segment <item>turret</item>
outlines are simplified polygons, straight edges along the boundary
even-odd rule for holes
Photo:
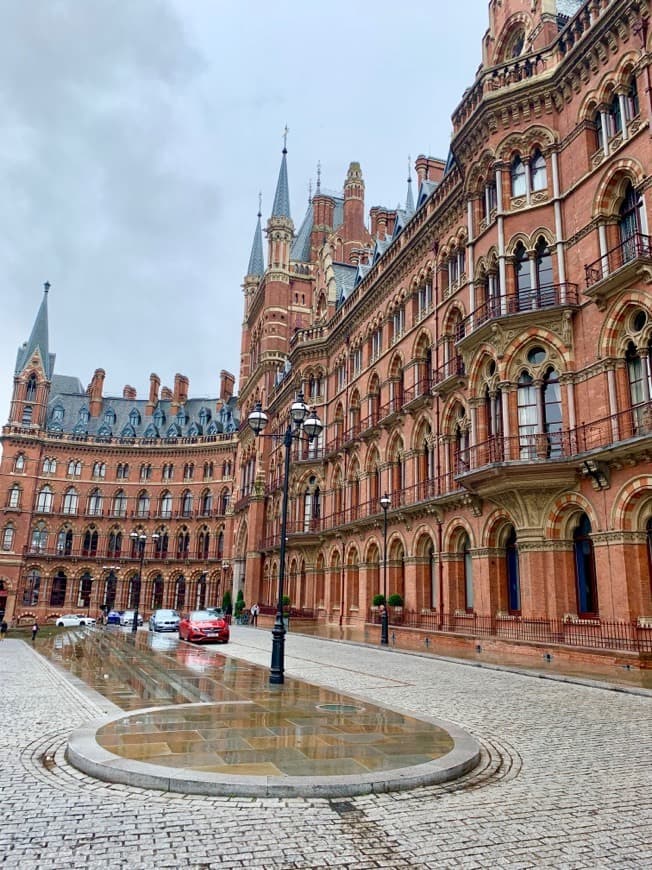
[[[54,367],[55,355],[49,353],[48,316],[47,298],[50,285],[47,281],[44,285],[44,294],[29,339],[18,349],[16,362],[13,392],[9,420],[11,424],[36,428],[45,427],[47,406],[51,379]]]
[[[290,213],[289,190],[287,171],[287,149],[284,143],[281,163],[271,215],[267,223],[268,251],[268,266],[270,270],[287,272],[289,268],[290,248],[294,233],[294,227]]]

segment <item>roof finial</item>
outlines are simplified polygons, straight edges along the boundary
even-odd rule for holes
[[[310,178],[308,184],[308,203],[310,204],[312,201],[312,178]]]
[[[317,172],[316,193],[318,194],[320,193],[321,179],[321,163],[322,162],[318,161],[317,166]]]
[[[283,138],[284,140],[283,154],[287,154],[287,138],[289,131],[289,129],[286,122],[286,124],[284,130]]]
[[[258,208],[258,212],[257,216],[259,219],[262,215],[262,191],[259,191],[258,198],[259,205]]]
[[[408,159],[407,157],[408,163],[408,182],[411,182],[411,155],[408,154]]]
[[[43,286],[44,286],[44,293],[47,295],[51,286],[50,282],[48,281],[46,281]]]

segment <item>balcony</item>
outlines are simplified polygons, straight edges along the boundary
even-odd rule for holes
[[[428,404],[432,396],[431,382],[430,378],[426,376],[418,379],[417,383],[413,386],[403,391],[403,407],[409,411],[415,411]]]
[[[540,323],[542,319],[542,312],[552,312],[556,314],[560,309],[577,307],[579,298],[577,285],[567,282],[563,282],[501,296],[486,301],[460,322],[455,338],[458,349],[468,349],[486,340],[490,335],[493,323],[509,319],[510,327],[525,328],[533,321]]]
[[[594,300],[600,310],[604,308],[609,297],[632,284],[633,282],[642,280],[648,284],[652,278],[652,236],[636,233],[605,253],[602,257],[585,267],[586,288],[585,295]]]
[[[432,372],[432,379],[433,391],[440,395],[445,395],[449,392],[465,385],[466,381],[465,365],[463,359],[460,355],[455,355],[453,358],[445,362]]]

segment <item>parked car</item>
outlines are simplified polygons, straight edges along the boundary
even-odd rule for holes
[[[132,610],[126,610],[121,614],[120,625],[125,626],[132,626],[134,619],[135,612],[132,608]],[[142,615],[138,612],[138,624],[140,627],[143,623],[143,619]]]
[[[228,643],[230,635],[229,626],[224,617],[216,615],[209,610],[191,611],[179,621],[178,631],[180,639],[192,642],[209,642]]]
[[[167,609],[157,609],[152,615],[149,620],[149,630],[154,632],[171,631],[177,631],[180,620],[180,616],[175,610]]]
[[[91,617],[72,614],[65,614],[58,617],[55,624],[59,627],[75,627],[89,625],[95,625],[96,620]]]
[[[105,620],[107,625],[113,624],[116,625],[121,625],[121,617],[122,615],[119,611],[111,610],[107,615]]]

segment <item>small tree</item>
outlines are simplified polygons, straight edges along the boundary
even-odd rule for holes
[[[285,613],[289,612],[291,603],[291,598],[287,595],[283,595],[282,601],[284,614]]]
[[[380,606],[385,604],[385,596],[382,594],[377,594],[373,596],[372,602],[372,606],[376,607],[380,607]]]
[[[232,599],[231,592],[228,590],[224,592],[222,602],[222,609],[225,614],[229,613],[232,608]]]
[[[389,606],[394,607],[403,607],[403,597],[398,593],[394,593],[389,596],[388,602]]]
[[[239,589],[237,595],[234,611],[236,617],[239,617],[245,607],[245,603],[243,591],[242,589]]]

